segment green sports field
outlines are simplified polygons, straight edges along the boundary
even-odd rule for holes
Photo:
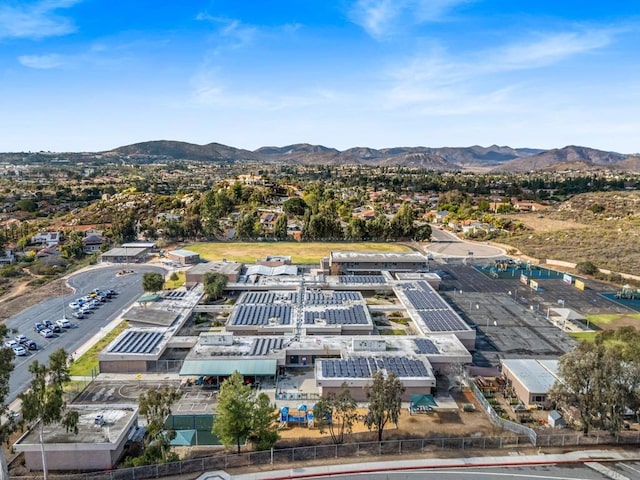
[[[223,259],[245,263],[253,263],[270,255],[287,255],[292,257],[292,263],[299,264],[317,264],[324,257],[328,257],[331,251],[374,252],[407,252],[411,251],[407,246],[391,243],[375,243],[363,242],[359,243],[317,242],[302,243],[296,242],[268,242],[262,243],[236,242],[234,243],[201,243],[189,245],[184,248],[200,254],[201,258],[211,261],[219,261]]]

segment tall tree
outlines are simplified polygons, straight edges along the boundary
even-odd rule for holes
[[[319,399],[314,408],[314,415],[315,421],[321,433],[328,429],[333,443],[338,444],[344,443],[346,436],[351,434],[355,423],[357,419],[357,403],[351,395],[346,383],[342,383],[342,390],[339,394],[331,393],[325,397]]]
[[[256,450],[260,451],[270,449],[278,441],[279,437],[277,426],[278,411],[276,405],[270,402],[269,397],[264,393],[260,393],[253,404],[251,415],[251,430],[248,439],[253,445]]]
[[[58,349],[50,355],[48,365],[42,364],[35,360],[29,367],[29,371],[33,376],[29,390],[19,395],[22,402],[22,409],[23,417],[26,422],[38,423],[44,478],[48,479],[48,474],[44,441],[44,427],[54,423],[59,423],[65,427],[68,432],[72,431],[77,435],[78,412],[74,410],[67,410],[67,406],[64,396],[64,385],[70,380],[67,362],[68,356],[64,349]]]
[[[254,211],[247,214],[242,215],[238,221],[236,225],[236,236],[241,239],[252,239],[259,236],[260,227],[259,225],[257,212]]]
[[[114,214],[111,226],[111,232],[113,240],[119,244],[134,240],[137,236],[136,226],[137,218],[135,211],[132,209],[127,210],[127,211]]]
[[[274,225],[273,234],[275,239],[282,240],[286,240],[288,236],[287,234],[288,230],[287,231],[288,220],[286,215],[282,213],[277,219]]]
[[[382,441],[383,432],[389,421],[397,425],[401,409],[401,399],[405,390],[404,386],[398,377],[392,372],[386,374],[381,370],[374,372],[372,385],[367,391],[367,398],[369,402],[368,412],[365,418],[365,424],[370,430],[375,428],[377,431],[378,441]]]
[[[237,453],[240,453],[241,441],[247,439],[252,429],[252,422],[251,413],[253,398],[251,387],[244,384],[243,376],[237,371],[236,371],[222,383],[218,396],[215,408],[215,419],[212,427],[212,431],[222,442],[225,447],[229,447],[233,445],[237,446]]]
[[[164,282],[164,278],[161,273],[153,272],[148,272],[143,274],[142,285],[144,291],[149,292],[156,292],[163,289]]]
[[[10,376],[14,368],[14,353],[11,348],[0,346],[0,443],[4,444],[16,427],[15,417],[9,414],[7,405],[5,403],[6,396],[9,392],[9,382]],[[4,449],[0,449],[0,479],[5,480],[9,478],[7,463],[4,454]],[[6,325],[0,323],[0,339],[4,339],[8,333]]]
[[[144,451],[142,456],[133,460],[133,465],[146,465],[171,462],[178,460],[178,455],[171,451],[171,441],[176,437],[176,432],[171,428],[165,429],[166,418],[171,414],[171,407],[180,397],[180,393],[175,387],[166,386],[159,389],[150,389],[139,395],[139,413],[145,417],[147,425],[144,441]]]
[[[294,197],[287,200],[283,203],[283,210],[287,215],[298,216],[303,216],[305,213],[305,211],[308,207],[307,203],[300,197]]]
[[[71,231],[68,235],[66,241],[62,244],[61,248],[61,252],[64,257],[68,259],[79,259],[83,257],[84,253],[82,240],[82,236],[79,232],[75,231]]]
[[[562,380],[555,383],[549,393],[549,399],[559,405],[576,408],[579,414],[584,434],[588,433],[592,425],[598,421],[601,410],[602,393],[606,390],[601,372],[604,366],[605,348],[601,342],[582,342],[575,350],[564,355],[559,361],[558,374]]]
[[[220,273],[214,272],[208,272],[204,275],[203,280],[204,292],[208,295],[209,299],[214,300],[221,298],[226,288],[227,283],[228,279],[226,275]]]

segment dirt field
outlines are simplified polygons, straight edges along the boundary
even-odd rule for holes
[[[502,215],[505,219],[521,221],[526,226],[537,232],[551,232],[577,228],[586,228],[588,225],[569,220],[561,220],[549,218],[546,216],[540,217],[538,213],[521,213],[519,214],[514,214]]]

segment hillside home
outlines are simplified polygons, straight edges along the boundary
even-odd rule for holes
[[[104,237],[97,235],[91,235],[83,238],[82,240],[83,248],[83,252],[87,254],[95,253],[100,251],[102,246],[105,242]]]
[[[60,237],[59,232],[55,232],[51,231],[52,232],[41,232],[37,234],[31,238],[31,244],[39,245],[43,245],[49,247],[58,245],[60,242]]]
[[[4,249],[0,249],[0,264],[9,264],[14,263],[16,259],[15,256],[14,251],[11,249],[6,248]]]

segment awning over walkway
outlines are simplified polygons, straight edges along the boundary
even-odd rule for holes
[[[180,376],[229,376],[236,370],[241,374],[245,376],[275,376],[277,367],[277,361],[270,359],[262,359],[258,360],[254,359],[235,359],[233,360],[185,360],[180,371]]]
[[[411,407],[415,408],[416,407],[424,407],[433,408],[438,406],[432,394],[411,394]]]

